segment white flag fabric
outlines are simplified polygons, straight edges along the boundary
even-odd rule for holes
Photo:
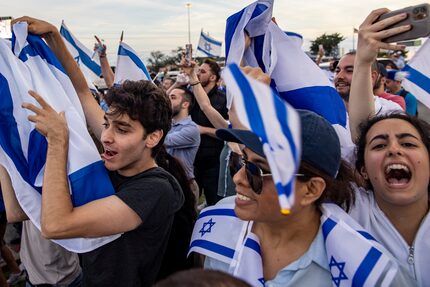
[[[408,72],[409,76],[402,81],[402,86],[407,90],[413,94],[416,98],[426,106],[430,109],[430,41],[428,38],[425,43],[421,47],[413,57],[405,66],[402,70]]]
[[[146,67],[142,60],[138,57],[136,52],[129,46],[122,41],[119,46],[118,52],[117,65],[116,64],[114,83],[116,84],[120,84],[126,80],[131,80],[135,81],[144,80],[151,80],[150,76]]]
[[[268,86],[244,75],[236,64],[230,64],[224,69],[223,76],[226,86],[233,95],[233,99],[238,116],[241,122],[259,137],[263,145],[263,149],[271,170],[273,179],[277,189],[282,213],[288,213],[294,202],[294,184],[295,174],[300,163],[301,147],[301,136],[300,117],[293,107],[286,102],[281,100],[273,90]]]
[[[100,79],[101,73],[102,73],[100,63],[98,57],[94,59],[92,58],[93,52],[82,44],[70,31],[66,25],[64,21],[62,21],[60,32],[69,51],[77,63],[85,77],[88,85],[92,90],[96,90],[94,83],[96,80]]]
[[[394,258],[368,233],[343,210],[335,204],[326,203],[321,205],[321,227],[325,243],[327,261],[332,277],[332,283],[334,287],[345,286],[357,287],[362,286],[389,286],[399,271],[399,267]],[[214,206],[204,209],[198,219],[194,228],[189,252],[196,252],[228,264],[228,273],[245,280],[252,286],[260,287],[265,285],[260,244],[259,239],[255,234],[251,232],[253,222],[245,222],[234,216],[234,201],[230,199],[225,199]]]
[[[261,0],[253,3],[227,19],[225,38],[226,54],[226,63],[241,63],[248,66],[259,67],[272,78],[271,86],[278,92],[280,97],[297,109],[304,109],[312,111],[323,117],[333,125],[340,139],[343,159],[349,155],[353,146],[350,137],[350,133],[346,128],[347,121],[345,104],[325,74],[301,49],[302,40],[300,35],[290,32],[284,33],[272,20],[273,0]],[[245,30],[251,38],[251,46],[245,50]],[[231,101],[231,93],[227,89],[228,101]]]
[[[198,45],[197,50],[200,51],[208,57],[219,57],[221,54],[221,50],[222,42],[216,40],[208,35],[203,33],[203,31],[201,31],[200,37]]]
[[[4,40],[0,40],[0,125],[0,164],[6,168],[11,177],[12,183],[18,200],[23,209],[33,223],[40,229],[41,194],[45,162],[46,162],[47,144],[46,138],[36,131],[33,123],[29,122],[27,118],[32,112],[20,107],[23,102],[29,102],[38,105],[36,101],[28,94],[29,89],[37,92],[57,111],[64,111],[69,127],[68,175],[71,197],[74,206],[79,206],[91,201],[114,194],[114,190],[99,154],[88,132],[84,116],[76,93],[69,79],[58,60],[42,39],[38,36],[27,34],[27,23],[19,23],[14,25],[14,35],[12,43],[13,53]],[[88,252],[116,239],[119,235],[90,239],[79,238],[54,241],[72,252]]]
[[[399,267],[387,250],[380,245],[377,241],[337,205],[333,204],[322,204],[322,210],[323,214],[321,218],[323,232],[328,260],[334,286],[389,286],[398,271]]]

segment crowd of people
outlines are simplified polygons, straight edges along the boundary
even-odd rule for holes
[[[4,168],[0,168],[0,181],[5,207],[4,222],[23,222],[20,258],[26,271],[26,286],[174,286],[249,286],[246,278],[234,278],[233,266],[214,257],[187,253],[199,211],[205,213],[204,205],[210,208],[233,206],[238,225],[249,222],[246,230],[236,230],[228,234],[219,229],[215,231],[221,237],[237,240],[250,236],[258,241],[262,264],[261,286],[341,286],[331,272],[332,263],[328,260],[322,218],[329,202],[345,212],[346,217],[360,225],[367,234],[381,245],[384,255],[396,265],[395,271],[381,270],[380,281],[389,280],[391,286],[429,286],[430,248],[429,190],[430,172],[430,125],[418,118],[416,98],[401,86],[405,75],[393,62],[387,67],[376,61],[379,48],[399,51],[405,47],[385,43],[381,39],[409,30],[408,26],[386,28],[404,18],[402,14],[375,22],[387,9],[379,9],[370,13],[360,27],[357,51],[347,53],[332,65],[334,86],[346,106],[350,136],[349,153],[342,154],[342,141],[331,124],[321,116],[309,110],[298,110],[301,124],[302,155],[294,182],[295,201],[288,214],[282,214],[267,155],[260,138],[244,126],[221,86],[221,68],[215,61],[208,59],[201,63],[181,61],[181,74],[175,79],[166,77],[158,86],[150,81],[126,81],[119,85],[113,85],[114,74],[107,61],[105,48],[97,50],[108,91],[104,94],[92,94],[82,73],[67,49],[57,29],[52,24],[29,17],[17,18],[15,22],[27,22],[29,32],[43,37],[68,74],[82,106],[89,129],[101,146],[101,154],[116,194],[76,207],[72,206],[67,175],[69,131],[64,113],[53,109],[35,90],[29,92],[38,104],[24,103],[21,107],[32,112],[28,119],[47,140],[48,148],[43,183],[40,231],[30,220],[16,199],[10,176]],[[63,248],[49,239],[90,238],[122,233],[118,238],[92,251],[78,255]],[[258,67],[241,67],[245,74],[267,85],[271,84],[271,78]],[[15,280],[22,274],[12,259],[10,267]],[[1,245],[1,256],[9,262],[6,247]],[[6,280],[0,276],[0,286],[8,286]]]

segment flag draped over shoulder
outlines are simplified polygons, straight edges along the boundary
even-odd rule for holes
[[[201,32],[197,50],[202,52],[204,54],[209,57],[219,57],[221,54],[221,50],[222,42],[216,40],[208,35],[203,33],[203,29]]]
[[[300,161],[301,146],[300,119],[296,111],[286,102],[281,100],[272,89],[268,86],[244,75],[236,64],[230,64],[225,69],[223,73],[223,77],[227,87],[233,95],[233,101],[239,118],[241,122],[259,137],[263,145],[263,149],[271,170],[273,179],[275,183],[282,212],[287,214],[294,201],[294,184],[295,174],[298,168]]]
[[[301,46],[302,41],[300,35],[289,32],[285,33],[272,21],[273,0],[261,0],[253,3],[227,19],[225,38],[226,54],[226,64],[235,63],[248,66],[259,67],[272,78],[271,86],[278,92],[279,96],[295,108],[310,110],[322,116],[332,124],[339,136],[341,143],[343,157],[349,153],[352,145],[349,132],[346,128],[347,123],[346,108],[341,98],[323,71],[302,51]],[[245,30],[252,41],[249,48],[245,49]],[[227,91],[230,97],[231,93]]]
[[[342,286],[389,286],[398,271],[398,265],[395,260],[384,247],[380,244],[356,222],[338,206],[334,204],[323,204],[321,221],[329,266],[332,276],[333,285],[337,287]]]
[[[430,42],[427,38],[427,40],[421,47],[413,57],[406,65],[402,70],[409,73],[408,77],[402,81],[402,86],[407,90],[413,94],[417,99],[429,108],[430,108]]]
[[[332,277],[332,285],[338,287],[357,286],[390,286],[399,268],[394,258],[369,234],[344,211],[336,205],[327,203],[321,205],[321,227],[324,239],[328,266]],[[252,286],[258,287],[265,286],[260,243],[258,236],[251,232],[253,222],[245,222],[236,217],[234,213],[234,201],[229,198],[222,201],[216,205],[203,210],[196,223],[193,232],[189,253],[196,252],[228,264],[228,273],[244,280]]]
[[[150,76],[146,67],[142,60],[138,57],[136,52],[129,46],[122,41],[119,46],[118,52],[117,65],[116,64],[114,83],[116,84],[120,84],[126,80],[131,80],[135,81],[144,80],[151,80]]]
[[[80,68],[86,79],[89,87],[93,90],[97,90],[96,89],[93,83],[100,78],[102,72],[101,69],[99,59],[93,59],[92,56],[93,53],[78,40],[71,32],[63,21],[62,22],[60,32],[69,51],[70,52]]]
[[[112,195],[114,191],[106,170],[97,150],[87,130],[85,119],[79,100],[70,80],[58,60],[42,39],[38,36],[27,34],[27,23],[19,23],[14,25],[14,35],[12,43],[13,52],[4,40],[0,40],[0,126],[0,162],[7,170],[10,175],[17,198],[24,211],[35,225],[40,229],[41,194],[45,162],[46,162],[47,144],[46,138],[36,131],[33,123],[29,122],[27,118],[32,112],[20,107],[24,101],[38,105],[36,101],[27,94],[30,89],[37,92],[57,111],[64,111],[69,127],[68,176],[72,202],[75,207],[97,199]],[[120,235],[89,239],[78,238],[54,241],[72,252],[85,252],[90,251],[116,239]]]

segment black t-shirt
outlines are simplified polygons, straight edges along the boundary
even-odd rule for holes
[[[142,218],[142,224],[134,230],[125,233],[119,238],[95,250],[82,255],[83,263],[84,286],[151,286],[155,281],[167,244],[175,212],[180,209],[184,201],[183,193],[175,178],[162,168],[157,167],[131,177],[124,177],[115,172],[110,174],[117,196],[122,200]]]
[[[207,135],[201,135],[201,140],[200,145],[198,151],[196,155],[195,162],[204,161],[210,160],[219,161],[219,156],[223,147],[224,143],[223,141]],[[228,110],[226,105],[227,103],[225,94],[215,86],[208,94],[209,99],[212,106],[220,113],[223,118],[228,119]],[[195,104],[190,112],[193,121],[197,124],[202,126],[214,128],[214,127],[206,116],[200,108],[198,104]]]

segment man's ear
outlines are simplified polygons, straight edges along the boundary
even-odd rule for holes
[[[313,177],[308,181],[306,183],[306,190],[304,195],[301,200],[302,207],[303,206],[308,206],[317,201],[321,196],[326,187],[326,184],[323,178],[319,177]]]
[[[211,75],[210,77],[210,81],[215,82],[217,82],[216,77],[217,79],[216,75]]]
[[[188,111],[190,104],[190,103],[186,101],[185,101],[181,103],[181,107],[187,109]]]
[[[164,134],[162,130],[157,130],[147,135],[146,142],[146,146],[149,148],[154,148],[160,141]]]
[[[376,71],[371,71],[372,84],[373,86],[376,82],[379,75],[380,74]]]

